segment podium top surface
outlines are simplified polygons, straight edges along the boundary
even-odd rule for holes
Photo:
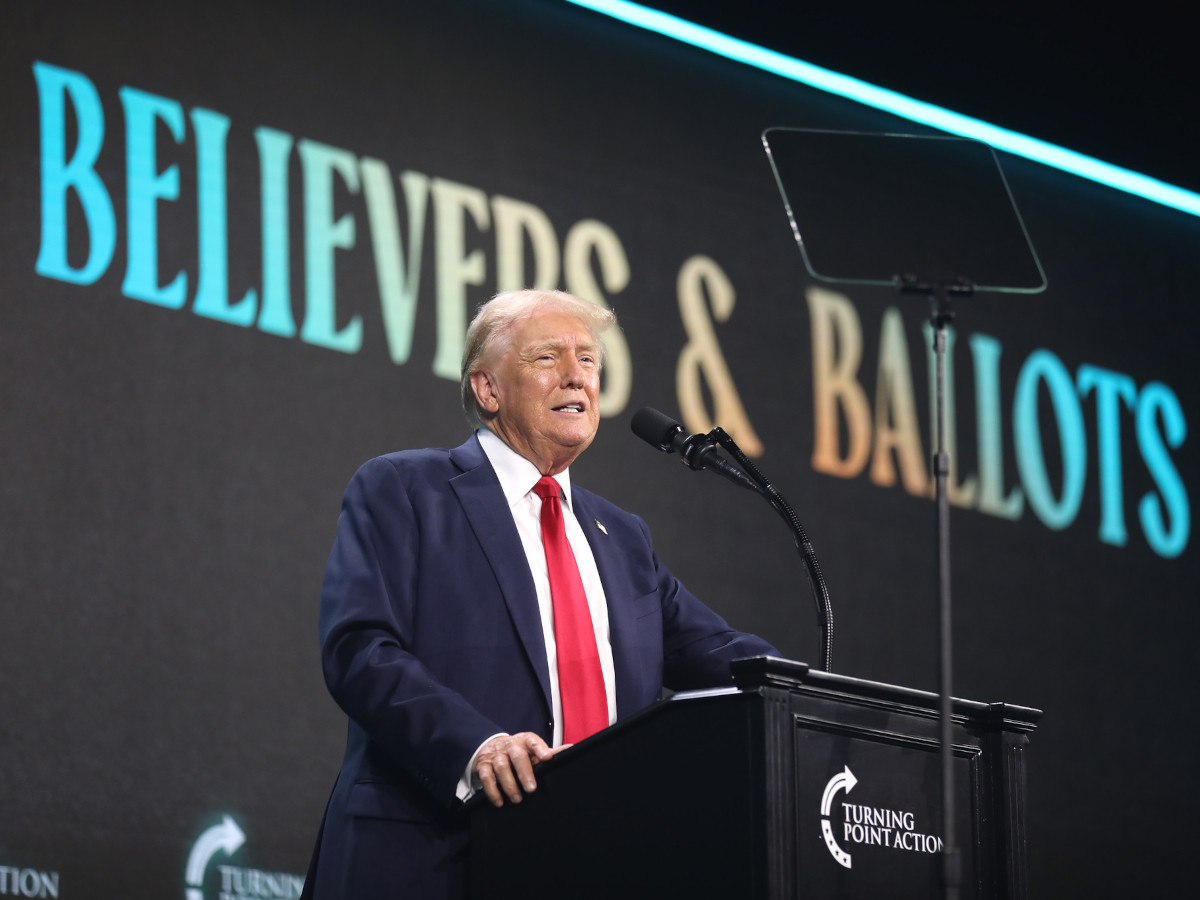
[[[734,661],[731,666],[738,689],[773,688],[798,693],[823,695],[865,702],[878,702],[936,714],[939,707],[939,695],[931,692],[812,669],[807,663],[772,657],[762,656]],[[956,717],[1010,730],[1032,731],[1043,715],[1040,709],[1003,702],[983,702],[953,697],[951,710]]]

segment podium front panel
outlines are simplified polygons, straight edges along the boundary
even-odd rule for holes
[[[538,769],[539,788],[519,805],[475,810],[472,816],[472,898],[506,898],[544,893],[581,900],[620,897],[766,897],[762,861],[765,827],[760,805],[762,796],[760,756],[750,752],[760,717],[756,697],[727,696],[664,704],[580,744]]]
[[[813,896],[899,899],[936,897],[943,841],[940,823],[940,761],[938,744],[889,731],[838,725],[795,715],[796,852],[806,889]],[[956,797],[956,833],[963,861],[963,898],[979,896],[972,886],[977,883],[973,836],[977,833],[975,798],[979,782],[978,747],[955,747],[954,778]]]

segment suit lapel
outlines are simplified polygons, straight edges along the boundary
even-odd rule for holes
[[[619,552],[617,542],[600,529],[600,524],[584,492],[573,485],[572,490],[573,510],[590,545],[605,592],[611,635],[618,718],[622,718],[643,707],[643,676],[641,662],[636,643],[636,626],[633,615],[632,598],[628,596],[628,565]]]
[[[475,436],[451,452],[451,460],[465,471],[449,481],[498,582],[512,621],[543,693],[547,710],[551,710],[551,700],[547,657],[534,585],[523,548],[499,482]]]

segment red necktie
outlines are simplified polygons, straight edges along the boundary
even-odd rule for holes
[[[542,539],[547,562],[552,602],[559,686],[562,709],[564,743],[575,743],[608,726],[608,706],[591,615],[577,564],[565,532],[559,485],[553,478],[545,476],[533,488],[542,500],[541,513]]]

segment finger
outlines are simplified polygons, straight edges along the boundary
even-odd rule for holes
[[[538,762],[543,762],[552,758],[558,751],[549,747],[541,737],[536,735],[531,735],[527,745],[530,750],[536,757]]]
[[[527,793],[536,790],[537,785],[533,770],[533,764],[527,749],[519,745],[514,745],[509,752],[515,775]]]
[[[498,752],[492,760],[492,766],[500,791],[513,803],[521,802],[523,794],[514,774],[512,763],[507,753]]]
[[[493,768],[490,762],[480,762],[477,766],[477,773],[486,796],[493,806],[500,807],[504,805],[503,798],[497,784]]]

